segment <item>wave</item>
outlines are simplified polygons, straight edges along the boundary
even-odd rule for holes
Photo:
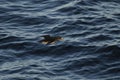
[[[22,1],[12,0],[1,0],[0,5],[0,15],[1,19],[0,20],[0,64],[1,62],[0,71],[0,79],[3,80],[48,80],[87,80],[120,80],[119,74],[120,70],[120,54],[119,56],[120,51],[119,38],[120,38],[118,34],[120,33],[119,26],[119,4],[118,0],[83,0],[59,0],[61,1],[54,0],[48,1],[50,0],[31,0],[27,1],[21,0]],[[65,40],[49,45],[45,45],[37,42],[42,39],[40,36],[45,34],[56,35],[62,36]]]

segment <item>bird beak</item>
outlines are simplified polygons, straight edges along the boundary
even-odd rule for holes
[[[64,40],[62,37],[61,40]]]

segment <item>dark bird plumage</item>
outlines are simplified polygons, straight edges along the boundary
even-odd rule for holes
[[[44,37],[44,39],[40,41],[41,43],[46,44],[51,44],[57,42],[55,41],[59,41],[63,39],[62,37],[58,36],[53,36],[55,37],[48,35],[44,35],[40,37]]]

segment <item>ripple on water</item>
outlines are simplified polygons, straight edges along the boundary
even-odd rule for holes
[[[120,75],[120,54],[119,56],[120,51],[120,47],[119,43],[120,41],[119,32],[120,34],[119,25],[120,13],[119,6],[119,0],[74,0],[50,0],[52,1],[46,0],[26,0],[28,1],[22,0],[21,1],[15,0],[1,0],[0,5],[0,64],[1,62],[0,71],[0,80],[119,80],[120,78],[119,73]],[[39,37],[44,34],[57,35],[63,36],[64,40],[55,44],[49,45],[45,45],[37,42],[43,38]]]

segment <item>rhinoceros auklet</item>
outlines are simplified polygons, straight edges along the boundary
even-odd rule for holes
[[[44,37],[44,39],[38,42],[40,42],[44,44],[51,44],[56,42],[57,41],[63,40],[63,38],[59,36],[53,36],[55,37],[48,35],[44,35],[40,37]]]

